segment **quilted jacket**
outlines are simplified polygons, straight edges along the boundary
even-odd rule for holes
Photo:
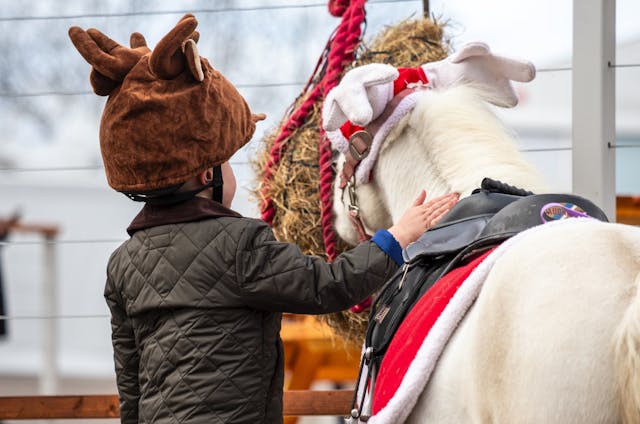
[[[279,332],[282,312],[317,314],[342,310],[360,301],[383,284],[397,268],[396,263],[373,242],[365,242],[328,264],[320,258],[304,255],[296,245],[276,241],[269,227],[263,221],[242,217],[210,200],[195,198],[179,206],[163,207],[145,206],[129,228],[131,237],[113,253],[108,263],[105,296],[111,312],[112,337],[122,423],[282,423],[283,353]]]

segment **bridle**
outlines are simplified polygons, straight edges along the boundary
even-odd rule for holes
[[[340,180],[339,187],[342,191],[342,197],[344,202],[345,189],[348,195],[348,214],[354,228],[358,236],[358,242],[369,240],[372,237],[366,232],[360,211],[359,203],[356,189],[357,187],[355,174],[359,164],[370,154],[372,145],[377,134],[383,126],[396,111],[403,99],[419,90],[424,89],[424,85],[415,85],[399,92],[387,105],[382,114],[365,127],[355,132],[349,137],[347,150],[344,152],[345,160],[340,176]],[[371,173],[368,177],[367,182],[371,180]]]

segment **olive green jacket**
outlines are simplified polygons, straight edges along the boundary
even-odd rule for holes
[[[260,220],[244,218],[212,201],[196,198],[178,206],[154,207],[146,206],[129,228],[132,237],[113,253],[108,264],[105,296],[110,309],[115,363],[122,423],[282,423],[283,357],[282,343],[279,336],[281,313],[321,314],[342,310],[362,300],[385,282],[397,268],[397,264],[373,242],[365,242],[328,264],[320,258],[304,255],[296,245],[276,241],[270,228]]]

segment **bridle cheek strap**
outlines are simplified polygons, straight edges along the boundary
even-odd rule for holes
[[[340,188],[344,188],[354,175],[357,168],[361,161],[369,155],[373,143],[376,136],[380,130],[394,113],[404,99],[418,90],[423,89],[423,86],[412,86],[401,91],[393,97],[393,98],[387,105],[382,114],[362,129],[353,133],[349,138],[348,143],[348,149],[344,152],[345,158],[345,162],[340,177]]]
[[[355,175],[355,171],[362,160],[368,156],[374,139],[379,130],[392,115],[403,99],[422,87],[412,87],[403,90],[396,95],[389,103],[381,115],[373,121],[365,128],[354,133],[349,138],[347,151],[344,153],[345,157],[345,161],[340,176],[339,188],[343,190],[347,189],[349,192],[349,217],[358,235],[359,242],[368,240],[372,237],[367,234],[360,214],[355,189],[356,182]]]
[[[343,191],[347,189],[349,193],[349,218],[358,236],[358,242],[370,240],[371,236],[367,234],[361,217],[359,211],[357,196],[355,192],[356,184],[355,171],[362,160],[368,155],[375,136],[382,126],[393,113],[405,97],[414,92],[418,88],[408,88],[397,94],[387,106],[381,115],[364,129],[353,133],[349,139],[349,147],[345,155],[345,162],[340,177],[340,187]],[[370,295],[366,300],[348,309],[353,313],[361,313],[367,309],[372,303],[372,298]]]

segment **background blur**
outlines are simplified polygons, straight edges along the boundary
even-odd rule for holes
[[[73,393],[115,393],[108,312],[102,296],[106,262],[110,254],[126,237],[125,228],[141,207],[108,188],[104,177],[98,143],[98,125],[105,99],[92,94],[88,81],[89,66],[73,47],[66,33],[70,26],[96,27],[124,45],[132,31],[142,32],[152,48],[185,12],[195,11],[201,35],[198,51],[239,88],[254,112],[265,112],[269,118],[259,124],[253,140],[232,159],[240,187],[233,207],[244,215],[258,216],[257,204],[246,189],[256,183],[248,162],[264,135],[273,130],[306,81],[339,18],[330,17],[324,0],[184,1],[67,0],[63,2],[28,0],[20,2],[0,1],[0,220],[18,212],[25,224],[50,224],[60,228],[57,237],[45,243],[39,232],[13,232],[0,247],[0,264],[8,334],[0,339],[0,394]],[[450,23],[447,32],[455,47],[476,40],[488,42],[494,52],[533,60],[539,72],[533,83],[518,87],[522,103],[514,110],[498,111],[519,136],[521,148],[557,191],[571,191],[571,86],[572,0],[541,0],[534,2],[519,0],[431,0],[431,14]],[[618,194],[640,195],[637,165],[640,161],[640,24],[640,1],[617,0],[616,98],[617,122],[616,178]],[[366,38],[373,37],[385,26],[422,14],[423,1],[372,0],[368,1]],[[54,364],[48,363],[47,349],[55,345],[59,356]],[[56,374],[55,381],[42,382],[43,371]]]

